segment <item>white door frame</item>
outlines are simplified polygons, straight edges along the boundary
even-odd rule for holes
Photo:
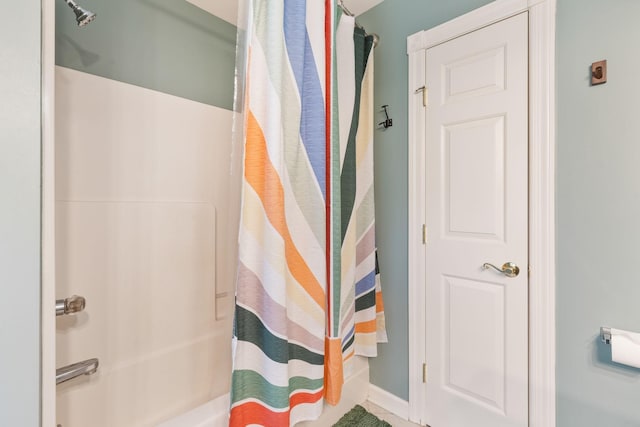
[[[529,11],[529,294],[529,427],[554,427],[556,423],[555,362],[555,40],[556,0],[496,0],[487,5],[439,26],[407,37],[407,51],[409,58],[409,83],[408,212],[409,320],[409,416],[412,421],[419,422],[425,419],[423,407],[426,389],[423,380],[423,364],[425,360],[425,250],[422,227],[425,222],[425,114],[422,95],[417,89],[425,86],[425,63],[426,49],[523,12]]]
[[[42,225],[41,259],[42,266],[41,291],[41,427],[51,427],[56,425],[56,386],[55,382],[56,364],[55,342],[56,337],[55,290],[55,2],[50,0],[41,0],[42,16],[42,99],[41,103],[42,119],[42,208],[41,217]]]

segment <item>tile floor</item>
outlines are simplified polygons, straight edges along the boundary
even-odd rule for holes
[[[404,420],[393,414],[366,400],[362,405],[367,410],[375,415],[379,418],[386,421],[394,427],[418,427],[418,424],[415,424],[406,420]]]

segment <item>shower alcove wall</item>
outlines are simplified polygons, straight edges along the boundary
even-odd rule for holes
[[[126,1],[97,2],[83,1],[83,5],[97,13],[97,20],[79,30],[62,1],[44,7],[44,151],[44,278],[43,303],[43,379],[54,378],[55,368],[97,356],[101,363],[97,373],[58,385],[46,381],[43,387],[43,425],[82,426],[153,426],[228,393],[231,367],[231,334],[236,228],[239,197],[231,177],[233,65],[236,27],[182,1],[162,10],[144,2],[132,4]],[[88,300],[84,313],[54,318],[52,300],[80,294]],[[139,36],[123,45],[120,40],[133,32]],[[165,43],[167,37],[174,37],[176,45]],[[200,54],[209,50],[214,59]]]
[[[118,42],[120,34],[114,20],[126,1],[100,2],[84,1],[99,17],[86,28],[57,28],[54,4],[43,5],[43,118],[43,372],[43,425],[82,426],[155,426],[173,420],[183,427],[224,425],[224,403],[229,389],[231,365],[231,332],[239,195],[232,182],[238,169],[232,169],[232,119],[231,107],[211,105],[198,91],[184,94],[170,86],[162,87],[162,67],[145,68],[136,63],[135,42],[125,46]],[[330,425],[352,406],[366,399],[368,391],[368,364],[363,359],[346,385],[345,399],[313,425]],[[176,7],[193,19],[148,7],[130,13],[149,14],[160,24],[146,29],[154,32],[174,21],[200,32],[204,30],[193,23],[212,18],[187,3]],[[55,368],[94,357],[101,359],[98,372],[55,387]],[[53,300],[81,294],[88,300],[84,313],[55,318]],[[152,59],[163,47],[160,39],[168,34],[151,34],[143,45]],[[211,30],[209,34],[217,44],[236,39]],[[212,410],[198,421],[190,410],[197,407]],[[143,82],[116,73],[129,67]],[[222,48],[227,58],[234,58],[234,44]],[[194,424],[184,424],[184,412]],[[184,36],[175,30],[170,37]]]
[[[97,374],[57,386],[57,420],[64,426],[97,425],[152,425],[227,392],[229,385],[234,242],[224,240],[237,195],[228,194],[232,112],[227,110],[58,66],[56,70],[56,298],[77,294],[87,298],[86,311],[57,319],[56,363],[59,367],[95,356],[101,361]]]

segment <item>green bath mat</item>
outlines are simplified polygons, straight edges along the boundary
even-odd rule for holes
[[[381,420],[374,415],[368,412],[360,405],[357,405],[341,418],[333,427],[393,427],[388,422]]]

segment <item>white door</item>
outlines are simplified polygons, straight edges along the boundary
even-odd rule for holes
[[[528,73],[528,14],[524,13],[426,50],[426,80],[429,91],[426,138],[426,221],[428,233],[426,255],[426,423],[432,427],[474,427],[525,426],[528,422]],[[520,274],[512,278],[491,268],[483,269],[485,262],[500,268],[508,261],[520,267]]]

